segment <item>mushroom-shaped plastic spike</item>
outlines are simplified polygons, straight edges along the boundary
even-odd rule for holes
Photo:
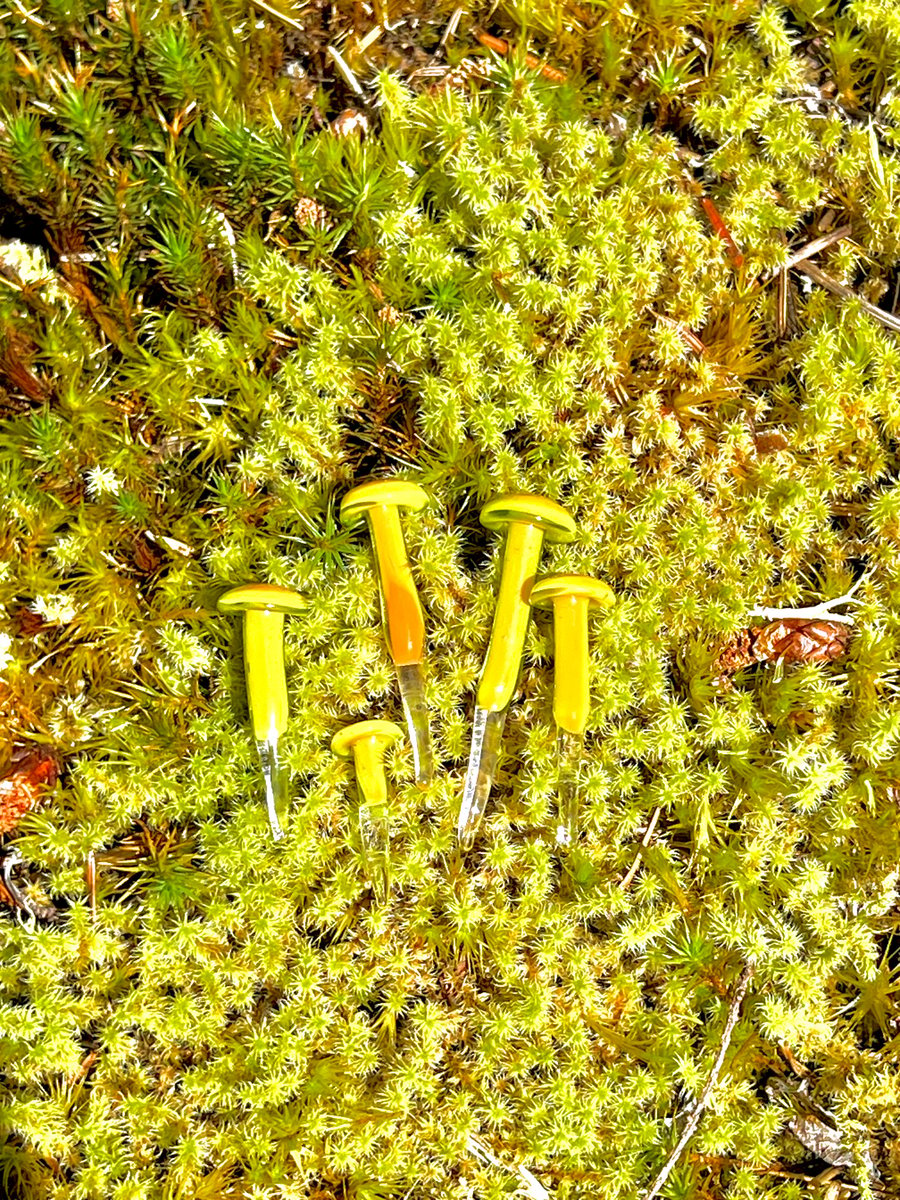
[[[350,526],[366,519],[373,544],[384,630],[389,652],[395,664],[413,751],[416,781],[425,786],[434,774],[428,714],[425,703],[422,665],[424,654],[424,619],[408,558],[399,517],[399,508],[420,509],[427,503],[427,494],[417,485],[407,481],[393,479],[362,484],[346,494],[341,502],[341,519]]]
[[[477,704],[491,713],[505,709],[512,697],[518,677],[530,613],[528,601],[539,563],[544,538],[558,542],[569,542],[575,537],[576,528],[574,520],[560,505],[544,497],[514,494],[501,497],[486,504],[479,515],[482,524],[495,531],[507,527],[499,591],[489,647],[477,692]]]
[[[531,591],[530,601],[533,606],[552,606],[554,614],[555,647],[554,666],[554,718],[559,728],[575,735],[583,736],[589,713],[589,681],[590,667],[588,637],[588,615],[591,604],[608,609],[615,604],[615,594],[607,584],[589,577],[574,575],[559,575],[544,578],[535,583]]]
[[[498,596],[488,650],[477,690],[471,749],[457,829],[459,840],[464,847],[472,843],[486,805],[498,756],[505,714],[516,687],[530,614],[529,597],[539,563],[544,539],[567,542],[575,538],[575,521],[558,503],[544,497],[513,493],[493,500],[482,509],[480,519],[485,526],[492,529],[507,527]]]
[[[553,606],[555,641],[553,714],[558,730],[560,770],[561,774],[557,842],[568,847],[577,835],[577,796],[576,781],[590,705],[589,685],[590,667],[588,632],[589,607],[593,605],[609,609],[616,603],[615,593],[602,581],[579,575],[548,576],[536,582],[531,591],[531,605],[536,606]]]
[[[360,800],[359,809],[359,828],[366,870],[378,900],[386,900],[390,884],[390,863],[389,859],[390,821],[387,786],[383,762],[385,750],[403,735],[402,729],[391,721],[367,720],[343,728],[334,735],[331,742],[332,752],[341,757],[353,757]]]
[[[267,810],[273,837],[277,840],[283,836],[279,816],[286,808],[288,797],[287,773],[279,756],[279,740],[287,728],[288,702],[283,646],[284,614],[302,611],[307,601],[293,590],[275,585],[252,583],[231,589],[219,597],[217,606],[222,613],[243,613],[246,678],[251,724],[265,776]]]

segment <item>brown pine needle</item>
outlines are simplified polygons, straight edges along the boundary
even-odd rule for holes
[[[900,318],[878,307],[859,295],[856,291],[834,279],[809,262],[798,262],[794,269],[799,270],[821,286],[844,299],[855,300],[866,313],[893,331],[900,332]]]
[[[815,239],[792,254],[780,270],[788,270],[805,260],[814,256],[822,250],[850,235],[852,231],[852,226],[848,224],[836,228]]]
[[[525,58],[526,65],[531,69],[538,70],[544,77],[556,82],[565,82],[567,77],[565,73],[540,62],[539,58],[527,52]],[[479,29],[474,29],[474,35],[481,44],[497,53],[505,56],[510,53],[510,43],[503,39],[492,36]]]

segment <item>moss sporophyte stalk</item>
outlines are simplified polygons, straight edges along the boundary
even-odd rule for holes
[[[6,4],[0,29],[0,1193],[15,1200],[649,1200],[890,1200],[900,1194],[900,910],[900,349],[900,24],[890,0],[548,0],[548,4],[126,3]],[[484,526],[479,511],[508,494],[552,498],[572,518],[574,538],[544,541],[519,593],[506,581],[512,526]],[[589,675],[573,670],[554,614],[528,604],[557,575],[603,581],[616,601],[588,618]],[[331,742],[343,729],[376,719],[402,730],[361,784]],[[457,835],[475,714],[485,728],[474,774],[496,752],[491,797],[465,845]],[[305,599],[303,612],[218,612],[219,596],[259,580]],[[341,502],[375,480],[415,498],[345,523]],[[556,842],[571,777],[577,845]],[[266,815],[258,746],[276,746]],[[426,713],[434,766],[427,787],[417,742]],[[403,678],[421,669],[426,705],[415,711]]]

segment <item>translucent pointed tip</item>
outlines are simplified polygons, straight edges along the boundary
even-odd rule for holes
[[[580,805],[578,783],[578,771],[583,752],[583,737],[561,729],[558,732],[557,749],[559,766],[558,809],[556,832],[556,845],[563,849],[569,849],[577,839],[579,828],[579,811]]]
[[[359,808],[359,825],[365,868],[377,900],[382,903],[387,900],[390,887],[390,829],[387,805],[362,803]]]
[[[398,680],[413,752],[416,783],[420,786],[427,786],[433,778],[434,765],[428,713],[424,695],[424,681],[421,664],[415,663],[397,667]]]
[[[462,801],[458,819],[457,832],[459,843],[463,849],[468,849],[473,843],[488,800],[498,759],[502,734],[507,710],[491,711],[476,706],[474,715],[472,742]]]
[[[289,799],[288,773],[284,763],[279,759],[277,739],[271,738],[265,741],[256,742],[262,766],[266,792],[266,808],[273,839],[277,841],[284,837],[278,814],[286,811]]]

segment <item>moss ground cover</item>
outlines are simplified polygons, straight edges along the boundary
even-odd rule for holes
[[[632,3],[471,6],[439,8],[49,1],[0,13],[0,539],[0,708],[5,759],[36,743],[57,755],[60,779],[8,831],[55,923],[0,913],[0,1187],[24,1199],[351,1197],[647,1197],[724,1048],[721,1070],[697,1127],[659,1193],[667,1198],[900,1195],[900,962],[897,957],[900,346],[893,313],[900,284],[900,14],[892,1],[636,0]],[[501,547],[476,518],[488,498],[513,489],[549,495],[576,517],[578,539],[544,550],[544,570],[599,576],[617,592],[617,606],[592,627],[592,686],[578,854],[566,871],[552,843],[558,771],[551,712],[552,622],[536,614],[490,806],[474,849],[463,857],[453,836],[475,684],[490,626]],[[415,789],[405,741],[386,756],[395,808],[390,899],[377,904],[363,875],[350,767],[329,751],[334,731],[355,719],[404,720],[380,624],[370,543],[337,519],[345,490],[381,473],[415,480],[432,501],[403,520],[428,629],[428,696],[440,772],[427,792]],[[295,799],[282,844],[270,840],[246,712],[237,624],[214,610],[224,589],[254,579],[298,589],[311,603],[284,628],[292,718],[285,740]],[[815,605],[858,582],[847,649],[831,661],[759,662],[722,674],[722,646],[749,627],[753,608]]]

